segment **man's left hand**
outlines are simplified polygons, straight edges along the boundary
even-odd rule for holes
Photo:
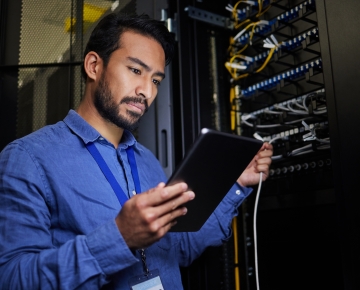
[[[242,186],[246,187],[256,185],[260,182],[260,172],[263,172],[262,181],[264,181],[267,179],[269,172],[269,168],[271,164],[272,160],[271,158],[273,154],[273,146],[268,143],[264,143],[262,147],[238,179],[237,182]]]

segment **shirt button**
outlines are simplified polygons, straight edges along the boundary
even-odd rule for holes
[[[100,137],[99,140],[104,140],[104,138],[102,137]]]
[[[241,191],[240,193],[240,190],[236,190],[236,194],[239,195],[240,195]]]

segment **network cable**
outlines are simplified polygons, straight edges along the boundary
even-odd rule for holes
[[[256,228],[257,220],[257,211],[259,198],[261,189],[263,176],[263,172],[260,172],[259,182],[255,201],[253,219],[253,225],[254,245],[254,250],[255,268],[256,286],[257,290],[260,290],[259,280],[258,269],[258,262],[257,243],[257,226]],[[254,137],[259,140],[264,141],[264,140],[259,134],[255,133]],[[270,144],[278,138],[269,141],[269,145]]]

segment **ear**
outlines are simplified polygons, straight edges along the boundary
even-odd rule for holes
[[[91,51],[85,56],[84,63],[84,69],[89,79],[90,78],[92,80],[96,80],[100,76],[103,63],[102,59],[100,57],[96,52],[92,51]]]

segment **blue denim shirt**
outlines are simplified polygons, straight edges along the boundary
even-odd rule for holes
[[[71,110],[66,118],[57,124],[45,127],[25,137],[11,143],[0,153],[0,289],[130,289],[128,283],[129,278],[144,273],[139,253],[129,250],[115,223],[115,217],[122,208],[113,190],[93,158],[85,147],[86,142],[94,142],[122,188],[130,195],[135,189],[125,149],[133,145],[142,189],[146,191],[162,181],[166,181],[166,177],[158,161],[150,151],[136,141],[130,132],[125,131],[121,143],[117,149],[75,112]],[[165,289],[182,289],[179,266],[187,266],[209,246],[218,246],[231,236],[231,220],[237,213],[238,207],[251,190],[235,184],[199,232],[190,233],[167,233],[162,239],[146,249],[148,269],[158,269]]]

